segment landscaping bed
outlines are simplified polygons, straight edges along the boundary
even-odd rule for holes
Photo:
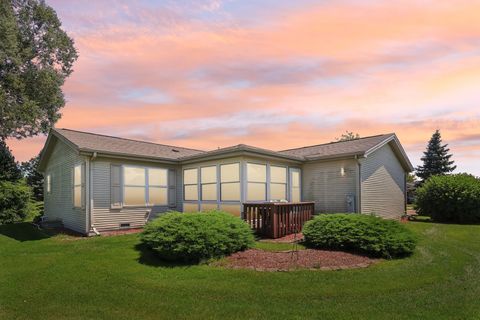
[[[260,271],[288,271],[300,269],[337,270],[343,269],[358,268],[364,268],[379,260],[367,257],[344,252],[309,249],[294,251],[285,251],[275,252],[256,249],[250,249],[245,251],[235,253],[215,264],[230,268],[237,269],[242,268]]]

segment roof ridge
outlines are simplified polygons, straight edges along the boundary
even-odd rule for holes
[[[396,134],[394,133],[387,133],[385,134],[379,134],[370,136],[362,137],[354,139],[343,141],[333,141],[331,142],[318,144],[300,147],[287,149],[276,151],[278,152],[282,152],[294,150],[309,148],[313,147],[322,146],[340,143],[348,142],[353,141],[366,139],[375,137],[386,136],[390,136]]]
[[[59,130],[63,130],[75,132],[92,135],[96,136],[100,136],[117,139],[125,140],[129,141],[138,142],[156,145],[159,146],[163,146],[167,147],[184,149],[189,150],[202,152],[206,152],[207,151],[203,150],[189,148],[178,146],[169,145],[146,141],[134,139],[120,137],[103,134],[89,132],[64,128],[55,128],[53,129],[57,131]]]

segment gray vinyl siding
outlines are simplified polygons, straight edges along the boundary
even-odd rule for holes
[[[163,206],[155,206],[151,208],[147,207],[125,207],[116,209],[111,207],[110,172],[111,168],[111,164],[130,165],[171,169],[177,169],[173,166],[154,163],[146,163],[126,160],[124,161],[113,159],[103,158],[99,158],[91,161],[93,185],[92,196],[93,200],[92,215],[92,223],[94,228],[98,231],[119,229],[121,224],[130,224],[131,229],[145,226],[147,216],[151,219],[169,210],[175,210],[175,207]]]
[[[340,160],[317,162],[312,162],[304,164],[302,168],[302,177],[303,201],[315,201],[315,213],[338,213],[347,212],[347,195],[354,195],[356,201],[357,193],[358,169],[357,160],[353,159]],[[345,173],[342,177],[341,171],[343,167]]]
[[[391,147],[387,144],[368,156],[362,164],[361,176],[362,194],[362,213],[372,213],[386,218],[397,219],[404,213],[405,207],[405,171],[393,151]]]
[[[53,221],[57,220],[61,221],[66,228],[82,233],[86,233],[86,212],[85,207],[81,208],[74,208],[73,203],[73,171],[75,165],[85,163],[85,158],[79,155],[71,148],[61,141],[56,140],[53,148],[49,156],[49,160],[44,171],[45,176],[51,175],[51,193],[46,193],[46,186],[44,187],[45,193],[44,206],[45,204],[45,216],[46,220]]]

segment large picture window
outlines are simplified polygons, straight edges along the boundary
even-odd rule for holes
[[[73,182],[73,204],[75,208],[81,208],[83,205],[83,190],[84,186],[83,179],[83,166],[84,165],[80,164],[74,167]]]
[[[201,171],[201,199],[204,201],[217,201],[217,166],[210,166],[208,167],[202,167],[200,173]]]
[[[270,199],[278,201],[287,199],[287,168],[279,166],[270,166]]]
[[[195,169],[188,169],[184,170],[184,200],[187,201],[197,201],[198,199],[198,169],[194,168]]]
[[[266,177],[266,165],[262,164],[247,163],[247,201],[266,201],[266,182],[267,184]]]
[[[220,165],[220,181],[221,201],[240,201],[240,167],[239,163],[234,163],[230,164],[224,164]]]
[[[153,168],[135,167],[125,166],[123,171],[124,175],[124,204],[128,206],[167,205],[168,199],[168,169]]]

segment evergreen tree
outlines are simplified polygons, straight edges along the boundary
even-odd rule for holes
[[[43,201],[43,188],[44,178],[42,174],[37,171],[40,158],[40,156],[36,156],[28,161],[21,164],[21,168],[24,175],[26,179],[27,184],[31,187],[33,194],[34,199],[38,201]]]
[[[20,170],[16,161],[5,141],[0,139],[0,181],[9,181],[13,182],[17,181],[22,178],[21,170]]]
[[[427,149],[424,153],[424,156],[420,159],[423,161],[423,165],[416,168],[416,175],[424,181],[430,177],[434,175],[441,175],[449,173],[456,169],[456,167],[453,160],[450,160],[453,154],[449,154],[450,149],[446,147],[449,145],[447,144],[442,145],[441,133],[437,130],[432,136],[428,144]]]

